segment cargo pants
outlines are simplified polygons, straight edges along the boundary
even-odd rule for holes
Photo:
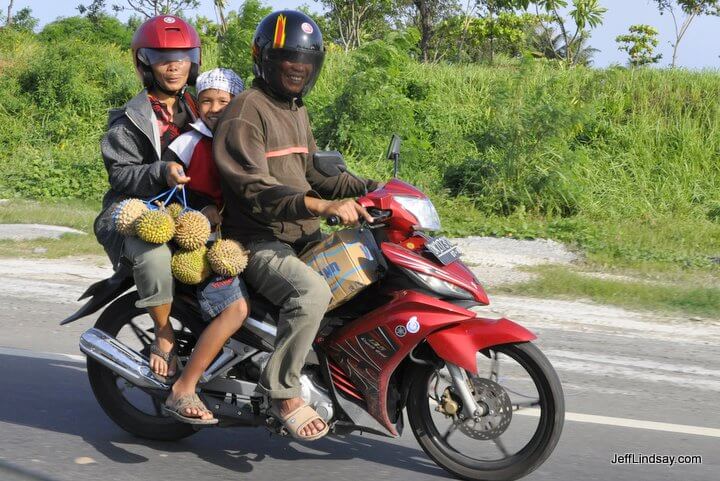
[[[152,244],[135,237],[127,237],[124,242],[123,249],[123,256],[129,260],[132,264],[133,275],[139,296],[139,300],[135,304],[138,308],[155,307],[172,302],[174,285],[171,269],[172,254],[167,244]]]
[[[294,250],[288,245],[279,241],[256,241],[245,246],[251,253],[248,265],[243,272],[243,278],[248,284],[280,309],[275,345],[275,349],[261,375],[259,385],[260,390],[274,399],[287,399],[300,396],[300,376],[306,357],[310,350],[332,296],[330,289],[324,278],[298,258]]]

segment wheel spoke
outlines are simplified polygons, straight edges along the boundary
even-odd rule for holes
[[[453,422],[452,422],[445,433],[442,438],[444,442],[448,443],[448,439],[457,429],[457,423]]]
[[[498,438],[493,439],[493,441],[496,446],[501,452],[504,456],[506,458],[510,457],[510,453],[509,453],[500,437],[496,437]]]
[[[130,327],[144,347],[145,348],[149,347],[153,340],[144,330],[139,327],[133,322],[131,321],[129,324]]]
[[[513,403],[513,411],[517,411],[521,409],[527,408],[531,408],[540,406],[540,402],[539,398],[534,400],[526,401],[517,403]]]

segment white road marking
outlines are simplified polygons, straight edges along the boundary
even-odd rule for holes
[[[720,438],[720,429],[710,428],[698,426],[674,424],[640,420],[586,414],[570,412],[565,412],[565,420],[570,421],[621,427],[677,433]],[[526,416],[539,417],[540,413],[539,409],[523,409],[512,413],[515,415],[522,415]]]

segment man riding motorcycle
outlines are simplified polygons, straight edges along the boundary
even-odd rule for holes
[[[300,397],[300,372],[331,298],[331,292],[326,281],[296,256],[308,242],[320,239],[319,217],[338,216],[345,225],[356,224],[359,218],[373,220],[365,209],[353,200],[330,201],[323,198],[357,197],[378,184],[371,181],[363,182],[345,173],[327,178],[316,170],[311,160],[317,150],[303,98],[312,88],[320,73],[325,55],[322,34],[313,20],[301,12],[286,10],[270,14],[261,21],[255,33],[252,46],[255,78],[251,88],[236,98],[226,111],[218,125],[214,143],[214,154],[221,177],[226,206],[223,232],[225,236],[239,240],[251,251],[251,260],[243,274],[246,282],[279,308],[280,314],[275,350],[264,369],[259,386],[273,401],[272,411],[296,438],[307,440],[317,439],[327,433],[329,427]]]

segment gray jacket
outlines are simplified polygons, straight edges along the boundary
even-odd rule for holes
[[[110,110],[108,121],[108,130],[101,142],[101,152],[109,180],[110,188],[103,198],[102,210],[94,222],[94,231],[98,242],[102,245],[116,269],[122,253],[123,237],[114,230],[112,218],[113,212],[118,203],[129,197],[150,198],[160,193],[168,188],[166,180],[167,164],[161,161],[161,149],[160,134],[155,115],[147,96],[147,91],[143,90],[119,109]],[[187,108],[190,117],[194,120],[191,109]]]

